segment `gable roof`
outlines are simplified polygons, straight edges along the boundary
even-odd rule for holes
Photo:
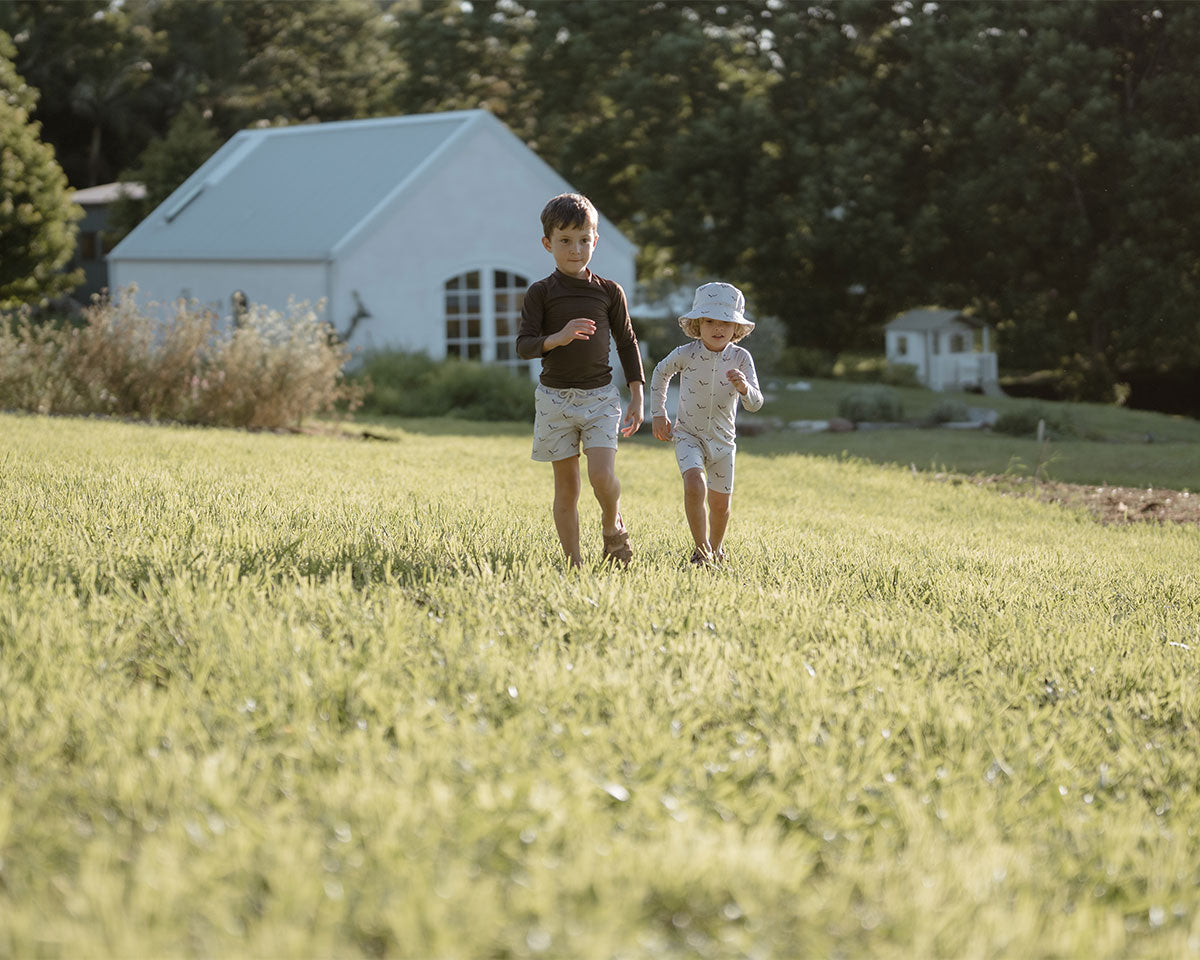
[[[925,331],[945,328],[959,323],[966,326],[978,329],[987,324],[957,310],[934,308],[918,308],[901,313],[884,326],[886,330]]]
[[[499,127],[540,164],[545,164],[486,110],[470,110],[240,131],[230,139],[113,250],[111,259],[266,260],[324,261],[440,159],[474,125],[490,123]]]

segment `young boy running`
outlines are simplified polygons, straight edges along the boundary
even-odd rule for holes
[[[617,282],[596,276],[587,268],[598,240],[598,213],[589,200],[579,194],[562,194],[548,201],[541,214],[544,248],[552,254],[556,267],[551,275],[530,285],[526,293],[516,344],[518,357],[542,360],[540,383],[535,392],[536,408],[532,460],[552,463],[554,472],[553,516],[558,537],[571,566],[581,566],[578,502],[581,487],[579,455],[581,447],[588,463],[588,478],[601,509],[604,560],[627,566],[633,556],[629,536],[620,513],[620,485],[614,469],[619,424],[621,436],[631,436],[643,423],[644,375],[637,341],[629,315],[625,293]],[[620,391],[612,382],[609,360],[610,338],[615,343],[631,399],[622,422]]]

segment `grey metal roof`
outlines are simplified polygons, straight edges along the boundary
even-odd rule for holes
[[[956,322],[977,329],[986,324],[967,315],[958,310],[933,308],[918,308],[901,313],[885,325],[885,329],[915,331],[925,331],[944,328]]]
[[[497,122],[486,111],[474,110],[241,131],[235,135],[113,250],[112,259],[211,259],[322,260],[427,165],[473,122]]]

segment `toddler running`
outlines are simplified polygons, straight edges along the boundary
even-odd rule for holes
[[[754,330],[754,323],[744,317],[745,299],[740,289],[728,283],[711,282],[697,288],[691,311],[679,317],[679,325],[693,341],[675,349],[656,366],[651,378],[653,433],[660,442],[674,438],[676,456],[683,479],[685,512],[695,545],[691,563],[703,566],[724,560],[723,542],[730,516],[734,478],[735,442],[735,421],[738,399],[749,412],[759,410],[764,402],[750,352],[735,343]],[[677,419],[672,425],[667,413],[668,384],[677,373],[680,377]],[[706,479],[708,494],[707,512],[705,506]]]

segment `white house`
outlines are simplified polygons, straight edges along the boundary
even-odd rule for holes
[[[918,381],[934,390],[956,390],[973,387],[988,391],[998,388],[997,356],[991,349],[991,331],[989,325],[959,311],[933,308],[920,308],[901,313],[885,326],[886,359],[892,364],[907,364],[915,367]]]
[[[525,367],[515,356],[515,335],[525,288],[555,268],[541,241],[540,211],[549,198],[573,187],[487,111],[471,110],[244,131],[237,133],[113,250],[108,260],[111,287],[118,292],[136,284],[139,303],[194,299],[231,315],[236,295],[281,310],[292,300],[326,304],[324,317],[355,346],[423,351],[434,357],[456,356]],[[635,247],[602,215],[592,270],[620,282],[631,297],[635,280]]]

